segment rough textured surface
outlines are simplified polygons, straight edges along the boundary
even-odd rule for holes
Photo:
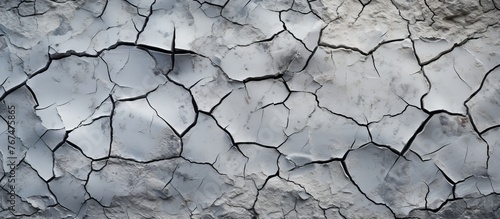
[[[500,44],[500,0],[413,1],[349,0],[74,0],[12,0],[0,2],[0,172],[0,218],[410,218],[500,218]]]

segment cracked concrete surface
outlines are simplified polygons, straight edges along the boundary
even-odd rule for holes
[[[0,2],[0,161],[0,195],[0,218],[410,218],[500,218],[500,0],[415,1],[345,0],[90,0],[13,0]]]

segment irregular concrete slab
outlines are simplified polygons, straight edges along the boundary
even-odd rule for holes
[[[471,176],[485,176],[487,171],[488,151],[488,147],[486,143],[474,130],[470,121],[467,117],[457,116],[453,116],[445,113],[441,113],[432,116],[426,125],[423,131],[417,135],[410,149],[415,152],[424,160],[429,160],[433,162],[455,183],[466,179]]]
[[[183,150],[181,155],[187,159],[197,162],[204,163],[213,163],[218,159],[218,155],[227,151],[231,148],[232,144],[230,137],[221,129],[217,125],[216,121],[210,116],[204,114],[200,114],[195,125],[183,138],[184,145],[183,146]]]
[[[111,155],[142,161],[174,157],[179,155],[181,148],[180,138],[176,135],[166,122],[157,116],[156,112],[151,108],[145,99],[142,99],[134,101],[120,102],[116,104],[112,121],[113,135],[111,146]]]
[[[426,93],[427,87],[423,75],[418,73],[419,69],[415,56],[411,53],[412,49],[408,47],[408,41],[381,48],[385,51],[384,56],[388,55],[395,58],[394,61],[378,61],[377,53],[372,56],[365,56],[357,52],[343,49],[332,49],[320,47],[312,57],[310,67],[305,69],[322,87],[318,89],[317,94],[319,105],[339,114],[352,118],[357,122],[363,124],[379,120],[385,115],[394,115],[402,112],[408,103],[418,104],[421,96]]]
[[[159,86],[156,90],[152,92],[147,95],[147,101],[162,119],[163,119],[177,131],[177,133],[183,133],[195,122],[196,114],[195,110],[195,106],[193,106],[193,100],[190,92],[181,86],[175,84],[170,82],[168,82]]]
[[[398,156],[389,150],[374,146],[370,144],[361,149],[350,152],[347,156],[345,163],[348,170],[353,180],[367,196],[377,203],[383,203],[392,209],[396,216],[401,215],[407,215],[412,209],[419,208],[429,208],[434,209],[440,206],[452,192],[452,186],[433,163],[421,161],[417,154],[409,153],[407,158]]]

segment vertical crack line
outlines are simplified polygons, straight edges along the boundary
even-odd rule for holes
[[[412,136],[405,145],[399,154],[400,156],[404,156],[408,151],[411,146],[418,135],[419,134],[423,131],[427,124],[429,122],[433,115],[431,114],[432,115],[428,115],[428,116],[420,125]]]
[[[147,25],[149,20],[153,13],[154,12],[153,7],[156,2],[156,0],[154,0],[152,4],[150,5],[149,9],[149,13],[145,18],[144,23],[140,31],[139,29],[136,37],[135,44],[137,44],[141,33],[144,31]],[[136,6],[137,12],[137,14],[140,16],[144,16],[139,13],[139,7]],[[137,30],[136,26],[134,21],[132,19],[132,21],[134,24],[134,28]]]
[[[171,65],[172,65],[170,70],[166,73],[167,75],[172,71],[174,71],[175,67],[175,59],[176,47],[175,43],[176,37],[176,28],[174,23],[173,32],[173,36],[171,44]]]
[[[429,10],[430,10],[432,14],[431,18],[430,18],[432,22],[428,25],[431,26],[435,23],[435,22],[434,18],[436,14],[431,8],[428,3],[427,0],[424,0],[424,3]]]
[[[455,61],[453,61],[453,66],[452,64],[455,73],[461,81],[465,83],[471,90],[472,88],[460,75],[456,69],[455,65]]]
[[[375,61],[374,54],[371,54],[372,63],[374,68],[375,69],[377,74],[379,77],[380,79],[381,77],[381,76],[379,72],[375,63]]]

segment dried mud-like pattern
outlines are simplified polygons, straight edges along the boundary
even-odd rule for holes
[[[500,0],[415,1],[343,0],[90,0],[13,0],[0,3],[0,173],[0,218],[464,218],[500,218],[500,54]]]

